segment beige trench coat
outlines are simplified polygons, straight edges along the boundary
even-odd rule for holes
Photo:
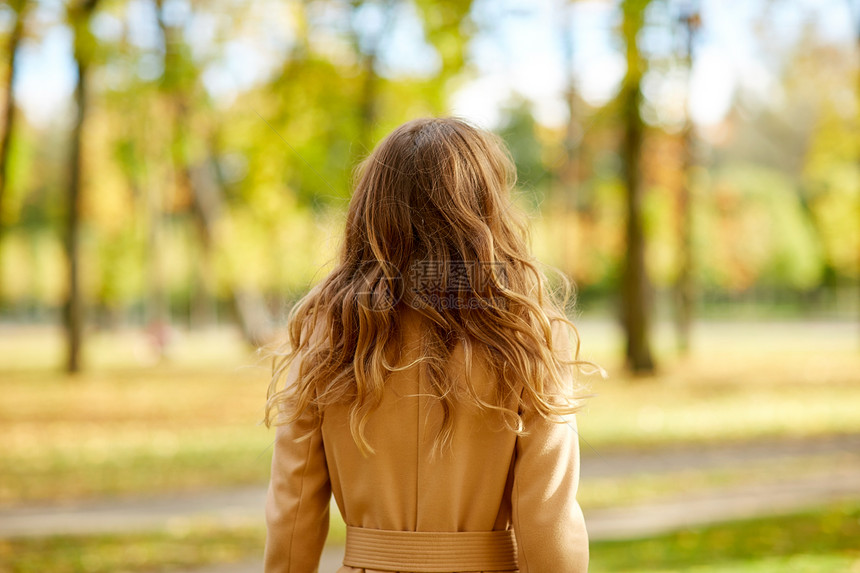
[[[316,425],[311,415],[277,429],[266,508],[267,532],[264,569],[268,573],[304,573],[317,571],[328,528],[330,500],[332,494],[348,527],[345,563],[336,573],[500,571],[530,573],[576,573],[588,571],[588,541],[583,515],[576,498],[579,475],[578,436],[573,418],[558,424],[526,411],[523,416],[527,436],[519,436],[497,423],[494,428],[476,408],[462,407],[456,410],[452,449],[441,456],[431,456],[434,433],[441,420],[441,410],[430,396],[416,367],[392,374],[380,406],[370,417],[365,434],[377,453],[364,457],[353,442],[347,422],[347,406],[326,408],[320,429],[304,440],[293,439]],[[419,330],[405,324],[404,365],[416,359]],[[490,391],[492,381],[473,365],[476,386]],[[464,368],[463,353],[458,347],[452,355],[451,368]]]

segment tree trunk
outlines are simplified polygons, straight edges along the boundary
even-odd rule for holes
[[[688,73],[685,123],[682,135],[682,152],[683,156],[682,167],[682,182],[678,198],[679,235],[678,239],[679,251],[679,269],[675,287],[677,304],[676,313],[676,323],[678,350],[682,356],[689,353],[695,291],[693,272],[694,261],[692,243],[692,205],[691,174],[694,163],[694,136],[692,119],[690,113],[690,97],[694,35],[700,24],[698,11],[691,11],[681,16],[686,33],[685,65]]]
[[[191,203],[191,210],[197,234],[200,251],[195,261],[193,290],[191,292],[190,309],[190,323],[192,327],[210,325],[215,322],[214,301],[214,294],[211,288],[214,282],[213,260],[214,233],[212,229],[216,216],[210,213],[202,203],[201,190],[194,179],[187,155],[178,150],[188,138],[187,109],[181,95],[175,93],[174,110],[174,154],[173,158],[176,186],[189,196]]]
[[[4,232],[3,217],[8,178],[8,168],[11,150],[11,140],[16,120],[16,109],[14,99],[13,84],[16,71],[16,53],[23,35],[26,12],[29,7],[26,0],[13,0],[10,4],[15,18],[8,42],[6,68],[4,108],[3,113],[4,118],[2,139],[0,139],[0,242]],[[0,260],[0,270],[2,270],[2,260]]]
[[[67,264],[68,287],[63,314],[67,345],[66,372],[73,373],[80,371],[80,355],[82,340],[82,307],[79,280],[79,235],[82,174],[82,134],[85,115],[86,87],[86,64],[79,60],[76,62],[78,80],[75,92],[75,99],[77,110],[72,134],[70,164],[70,174],[68,183],[65,244]]]
[[[683,138],[683,151],[684,157],[681,189],[679,190],[678,203],[679,231],[678,243],[679,253],[679,267],[675,287],[677,308],[676,309],[676,325],[678,350],[681,356],[689,355],[694,301],[692,231],[692,194],[691,187],[692,149],[692,129],[689,125],[684,129]]]
[[[858,289],[858,318],[860,318],[860,247],[857,250],[857,269],[858,277],[857,275]],[[858,10],[858,14],[855,16],[856,20],[856,35],[858,51],[858,56],[860,56],[860,10]],[[857,79],[858,83],[857,87],[858,105],[860,105],[860,73],[858,73],[858,77]],[[858,168],[860,168],[860,157],[858,157]],[[858,220],[858,229],[860,229],[860,220]],[[860,322],[858,322],[858,326],[860,326]],[[859,189],[857,193],[860,193]]]
[[[565,101],[568,112],[568,118],[565,128],[563,161],[554,171],[552,181],[553,189],[552,208],[563,214],[561,245],[561,270],[572,278],[575,272],[569,261],[578,261],[581,242],[581,198],[579,194],[580,167],[579,160],[579,147],[582,137],[580,121],[578,115],[576,78],[574,72],[574,57],[573,28],[571,24],[571,2],[564,2],[560,6],[558,15],[563,56],[565,84]],[[568,215],[571,211],[575,212],[572,220]]]
[[[369,153],[373,145],[372,138],[373,128],[378,116],[377,108],[379,76],[376,69],[379,50],[386,35],[390,29],[394,14],[394,4],[391,0],[387,0],[382,3],[383,17],[383,23],[362,43],[357,29],[353,29],[355,48],[358,53],[362,54],[362,44],[364,44],[364,52],[362,56],[363,80],[361,95],[359,102],[359,142],[363,148],[359,152],[363,154]],[[358,2],[353,6],[358,7]]]
[[[216,241],[216,223],[221,217],[224,210],[224,184],[217,165],[216,156],[217,149],[211,137],[208,158],[191,171],[191,178],[195,204],[201,226],[201,232],[205,234],[207,243],[214,245]],[[253,346],[259,346],[268,341],[272,335],[271,318],[262,293],[251,285],[243,284],[241,269],[233,269],[229,286],[231,307],[244,339]],[[226,243],[230,243],[231,235],[229,225],[222,229],[222,238]]]
[[[93,39],[89,35],[89,22],[99,0],[86,0],[70,12],[75,37],[74,42],[74,55],[78,78],[75,93],[76,113],[72,131],[67,201],[66,224],[64,240],[67,264],[68,286],[63,315],[67,346],[66,369],[68,373],[77,373],[81,368],[82,331],[84,318],[79,279],[79,231],[81,215],[82,169],[82,139],[86,114],[87,94],[87,74]]]
[[[637,374],[651,374],[655,368],[650,345],[650,327],[651,295],[645,260],[645,240],[642,217],[642,200],[643,194],[640,159],[644,130],[644,125],[640,111],[643,62],[636,40],[644,20],[644,12],[649,0],[626,0],[623,4],[623,35],[626,45],[627,71],[623,82],[621,99],[624,128],[622,149],[623,175],[625,187],[627,216],[626,227],[626,242],[627,246],[622,279],[622,321],[626,337],[625,359],[627,368]]]
[[[176,186],[188,194],[191,204],[191,209],[202,253],[197,261],[196,276],[196,295],[191,302],[192,323],[213,322],[214,296],[212,289],[214,278],[212,255],[218,240],[216,226],[224,210],[224,196],[223,183],[216,165],[214,138],[210,134],[208,142],[208,152],[202,160],[193,163],[187,152],[191,129],[188,99],[195,84],[189,78],[179,77],[180,49],[182,40],[179,28],[167,24],[161,16],[162,2],[157,3],[159,11],[159,25],[163,35],[165,47],[164,72],[167,80],[163,89],[173,111],[172,124],[172,158]],[[253,287],[241,285],[240,270],[236,270],[231,277],[230,297],[236,320],[245,340],[256,347],[270,336],[270,320],[263,296]]]
[[[189,320],[192,327],[213,323],[215,319],[214,306],[214,297],[211,286],[214,281],[212,275],[212,241],[207,222],[201,209],[191,172],[192,167],[188,149],[191,136],[189,100],[195,87],[195,79],[187,75],[190,70],[186,65],[181,25],[174,23],[168,24],[164,18],[163,0],[157,0],[158,22],[164,44],[164,72],[162,90],[172,112],[171,123],[172,130],[170,146],[175,188],[180,196],[187,197],[191,206],[191,213],[198,236],[199,256],[194,258],[194,269],[189,306]]]
[[[580,204],[580,198],[578,194],[579,172],[579,144],[581,140],[581,129],[577,106],[577,93],[576,78],[574,72],[574,57],[573,30],[571,24],[570,3],[565,3],[560,14],[562,39],[565,83],[565,99],[568,112],[568,119],[565,130],[564,145],[565,156],[563,164],[559,170],[559,178],[567,199],[566,204],[578,211]]]
[[[375,50],[365,55],[363,59],[364,76],[361,95],[361,99],[359,103],[359,141],[362,147],[360,153],[367,155],[372,148],[372,134],[373,126],[376,120],[377,112],[376,108],[378,76],[375,69],[377,56]]]

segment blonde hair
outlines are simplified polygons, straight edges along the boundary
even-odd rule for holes
[[[579,335],[563,311],[571,295],[569,280],[559,272],[564,295],[558,301],[552,296],[540,264],[529,254],[527,221],[511,202],[516,170],[504,143],[496,136],[457,118],[427,118],[407,122],[388,135],[358,168],[355,188],[349,205],[342,247],[335,269],[291,309],[287,322],[288,338],[275,354],[264,419],[267,426],[295,421],[308,407],[322,411],[331,404],[349,404],[349,430],[362,453],[374,452],[364,433],[368,418],[381,401],[387,376],[398,368],[387,361],[386,350],[396,342],[405,306],[415,308],[424,322],[420,362],[444,416],[434,444],[439,447],[450,443],[453,430],[452,412],[464,399],[484,410],[501,412],[507,427],[521,435],[524,431],[521,412],[529,406],[548,419],[578,411],[583,397],[571,370],[576,367],[600,367],[579,359]],[[470,382],[471,356],[482,356],[497,384],[491,398],[481,398]],[[463,343],[466,362],[465,388],[446,369],[447,360],[457,343]],[[553,325],[556,321],[569,328],[575,339],[573,358],[562,355],[553,339]],[[292,362],[301,356],[297,378],[284,388],[282,382]],[[416,285],[415,269],[433,269],[433,280]]]

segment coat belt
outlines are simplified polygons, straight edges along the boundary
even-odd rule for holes
[[[518,570],[516,543],[513,530],[465,532],[424,532],[384,530],[347,526],[344,565],[352,567],[421,573],[434,573],[456,571],[514,571]]]

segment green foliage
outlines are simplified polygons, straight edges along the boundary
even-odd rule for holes
[[[443,81],[460,71],[466,63],[465,56],[465,44],[471,33],[471,23],[469,17],[472,0],[416,0],[416,5],[421,15],[426,37],[436,50],[440,57],[442,64],[440,76]]]
[[[625,87],[636,84],[638,89],[638,83],[645,72],[645,63],[641,56],[641,51],[638,41],[638,37],[644,25],[646,9],[652,0],[623,0],[621,4],[622,19],[621,28],[621,34],[625,43],[627,69],[624,82]]]
[[[812,220],[821,242],[824,262],[833,274],[842,277],[856,277],[858,272],[857,263],[857,254],[860,250],[860,159],[860,138],[857,134],[856,122],[847,121],[830,105],[823,110],[809,147],[803,175],[804,189]]]
[[[517,171],[517,177],[518,187],[528,198],[529,207],[533,210],[537,210],[545,194],[547,186],[550,180],[550,171],[545,168],[541,146],[536,133],[538,127],[529,104],[522,99],[513,104],[507,109],[502,126],[499,130],[499,134],[505,141],[513,157]]]
[[[707,229],[706,235],[711,241],[699,246],[705,280],[724,287],[741,290],[754,284],[789,285],[794,288],[805,289],[817,285],[821,278],[822,259],[819,239],[803,206],[797,187],[784,175],[766,168],[749,165],[729,165],[713,174],[711,189],[701,191],[698,218]]]
[[[263,298],[302,293],[336,255],[339,226],[350,196],[354,169],[379,139],[408,118],[447,113],[453,91],[475,73],[470,43],[477,34],[494,34],[492,10],[477,28],[470,0],[337,2],[329,12],[298,1],[282,6],[288,29],[251,80],[234,81],[229,63],[236,45],[269,32],[251,9],[194,3],[172,15],[168,1],[149,12],[134,11],[129,1],[97,2],[71,1],[43,26],[28,25],[27,36],[36,43],[52,25],[75,30],[77,54],[89,67],[88,117],[84,136],[83,255],[85,304],[113,309],[121,320],[143,306],[152,315],[153,288],[186,305],[199,293],[211,292],[223,306],[240,286],[257,289]],[[780,80],[787,107],[772,101],[760,109],[745,104],[741,93],[719,134],[699,133],[700,163],[694,191],[694,237],[698,285],[728,294],[763,288],[805,292],[843,286],[856,279],[860,222],[860,140],[851,108],[847,52],[804,35]],[[535,217],[536,250],[575,279],[580,290],[611,301],[621,279],[625,209],[620,192],[620,119],[639,115],[640,98],[623,90],[598,110],[579,101],[584,136],[579,143],[576,206],[551,198],[565,139],[564,128],[538,124],[527,100],[511,100],[498,129],[511,149],[519,172],[519,194]],[[66,281],[60,245],[68,168],[68,124],[32,125],[22,113],[12,138],[8,185],[0,220],[4,224],[0,263],[2,308],[54,310]],[[671,288],[678,271],[678,183],[665,175],[680,168],[677,156],[642,160],[648,270],[659,289]],[[659,75],[670,63],[652,60],[642,38],[674,33],[651,22],[655,1],[627,0],[618,4],[620,31],[630,64],[622,89]],[[385,57],[404,12],[417,16],[425,44],[438,55],[439,68],[425,75],[385,69]],[[213,164],[217,175],[205,183],[218,197],[211,238],[201,231],[192,188]],[[382,13],[390,26],[366,31],[358,14],[369,9]],[[676,137],[658,125],[641,125],[646,145]],[[130,18],[150,17],[151,39],[133,34]],[[116,23],[115,32],[100,32],[99,21]],[[824,88],[811,90],[812,75]],[[225,83],[227,96],[211,86]]]

